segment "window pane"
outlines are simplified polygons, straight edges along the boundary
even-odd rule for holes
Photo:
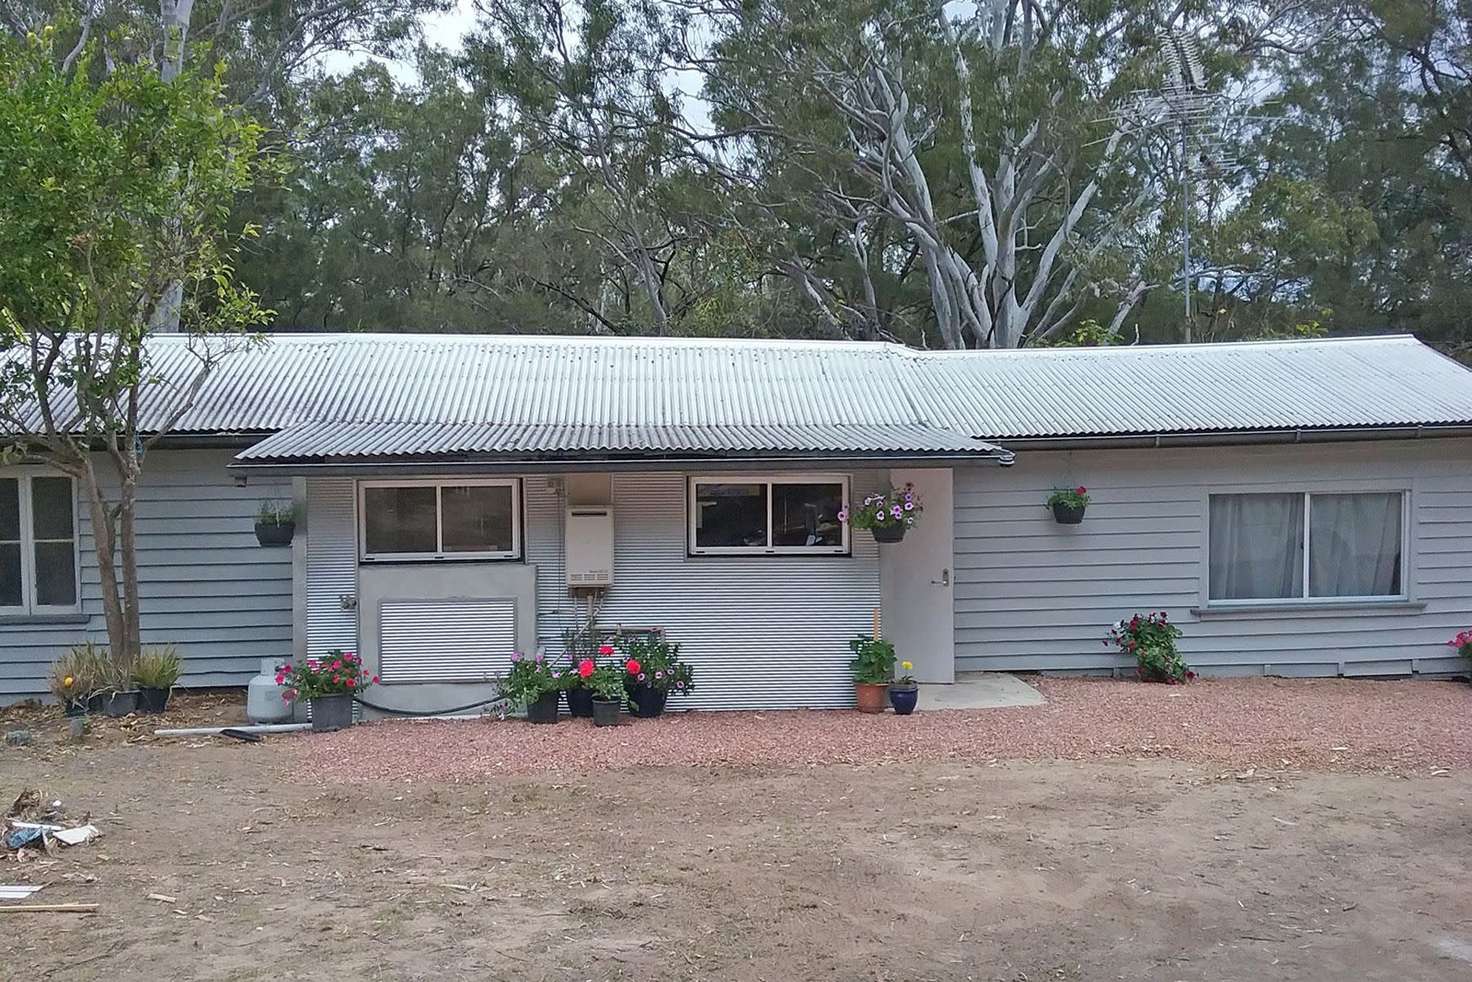
[[[1402,506],[1400,493],[1374,493],[1370,494],[1314,494],[1310,503],[1310,594],[1318,597],[1400,596],[1403,591],[1401,580]]]
[[[433,554],[437,551],[436,518],[436,488],[432,486],[405,486],[401,487],[369,487],[364,490],[365,549],[368,554],[413,553]]]
[[[76,603],[75,560],[75,551],[70,541],[60,542],[39,542],[35,543],[36,581],[36,605],[71,606]]]
[[[19,483],[16,478],[0,479],[0,541],[18,542],[20,538]]]
[[[513,500],[512,489],[507,486],[476,486],[448,487],[441,488],[443,547],[445,552],[510,552],[514,549],[512,519]]]
[[[842,526],[837,517],[843,505],[843,488],[841,484],[792,484],[778,483],[772,485],[773,523],[773,544],[779,546],[841,546],[843,542]]]
[[[1239,495],[1211,495],[1209,510],[1209,598],[1222,600],[1299,598],[1303,596],[1303,496],[1299,494],[1243,494]]]
[[[766,546],[767,486],[763,483],[697,483],[695,505],[696,547]]]
[[[21,555],[21,547],[19,543],[12,542],[0,544],[0,606],[17,607],[22,604]]]
[[[32,503],[34,535],[36,539],[73,539],[73,492],[71,479],[63,477],[38,477],[32,479]]]

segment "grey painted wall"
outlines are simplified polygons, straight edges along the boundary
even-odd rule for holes
[[[291,548],[260,548],[253,533],[254,516],[262,500],[291,498],[291,481],[254,479],[247,487],[238,487],[226,469],[232,452],[161,450],[149,457],[140,491],[138,523],[143,643],[176,643],[186,666],[182,686],[242,685],[257,671],[261,657],[287,658],[292,648]],[[83,620],[79,623],[47,624],[22,621],[0,622],[0,702],[44,694],[50,663],[70,646],[86,640],[107,643],[96,561],[86,509],[79,506]]]
[[[956,481],[955,615],[958,670],[1133,671],[1133,663],[1101,644],[1111,622],[1136,611],[1165,608],[1187,633],[1181,647],[1194,667],[1208,674],[1361,675],[1464,671],[1466,666],[1444,642],[1472,623],[1472,441],[1429,439],[1419,441],[1122,451],[1024,452],[1013,468],[957,468]],[[1207,493],[1285,490],[1402,490],[1411,490],[1409,606],[1192,614],[1204,600]],[[1053,488],[1086,485],[1093,498],[1082,526],[1057,526],[1042,504]]]

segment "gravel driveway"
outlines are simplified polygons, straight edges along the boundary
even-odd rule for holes
[[[1462,682],[1252,679],[1206,680],[1175,687],[1097,679],[1032,679],[1048,699],[1045,706],[1008,709],[919,712],[912,717],[866,716],[848,710],[673,714],[599,730],[583,719],[539,727],[516,720],[382,722],[291,741],[303,764],[325,777],[353,780],[368,776],[403,780],[472,781],[488,775],[587,772],[655,765],[742,765],[773,766],[930,760],[1169,758],[1236,769],[1303,769],[1435,775],[1472,766],[1472,687]]]

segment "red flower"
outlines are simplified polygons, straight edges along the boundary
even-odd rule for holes
[[[351,689],[355,687],[356,683],[355,679],[349,677],[346,681],[346,686]]]
[[[1081,485],[1075,488],[1075,492],[1080,495],[1086,494],[1087,488]]]
[[[371,680],[373,684],[379,684],[379,676],[374,675]]]
[[[582,659],[577,666],[577,671],[580,677],[586,679],[591,676],[596,668],[592,659]]]
[[[342,667],[342,659],[332,661],[330,668],[334,670],[340,670]]]
[[[636,675],[641,671],[642,666],[636,659],[630,659],[626,664],[626,668],[629,674]]]
[[[598,650],[598,654],[604,656],[611,656],[614,652],[614,648],[609,645],[601,645]]]

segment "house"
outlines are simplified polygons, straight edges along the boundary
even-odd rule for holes
[[[190,685],[243,684],[261,662],[356,648],[384,682],[372,698],[396,709],[448,708],[483,698],[512,649],[560,651],[562,633],[593,614],[602,628],[663,628],[697,667],[698,689],[683,705],[710,709],[850,705],[847,640],[871,629],[874,615],[922,680],[945,682],[962,670],[1116,673],[1133,667],[1101,643],[1111,623],[1136,611],[1166,609],[1186,632],[1182,651],[1202,674],[1345,675],[1447,674],[1463,667],[1445,642],[1472,620],[1472,373],[1408,337],[1000,352],[920,352],[885,343],[352,334],[277,336],[225,360],[146,468],[139,522],[144,641],[177,643]],[[86,518],[67,479],[30,466],[0,469],[0,701],[41,694],[48,663],[71,643],[106,639]],[[881,545],[837,520],[839,510],[869,492],[908,482],[922,495],[924,518],[900,543]],[[273,498],[296,501],[301,515],[290,547],[261,547],[251,530],[258,505]],[[1078,485],[1092,496],[1082,525],[1059,525],[1043,504],[1053,489]],[[185,338],[153,339],[152,371],[165,378],[189,371]]]

